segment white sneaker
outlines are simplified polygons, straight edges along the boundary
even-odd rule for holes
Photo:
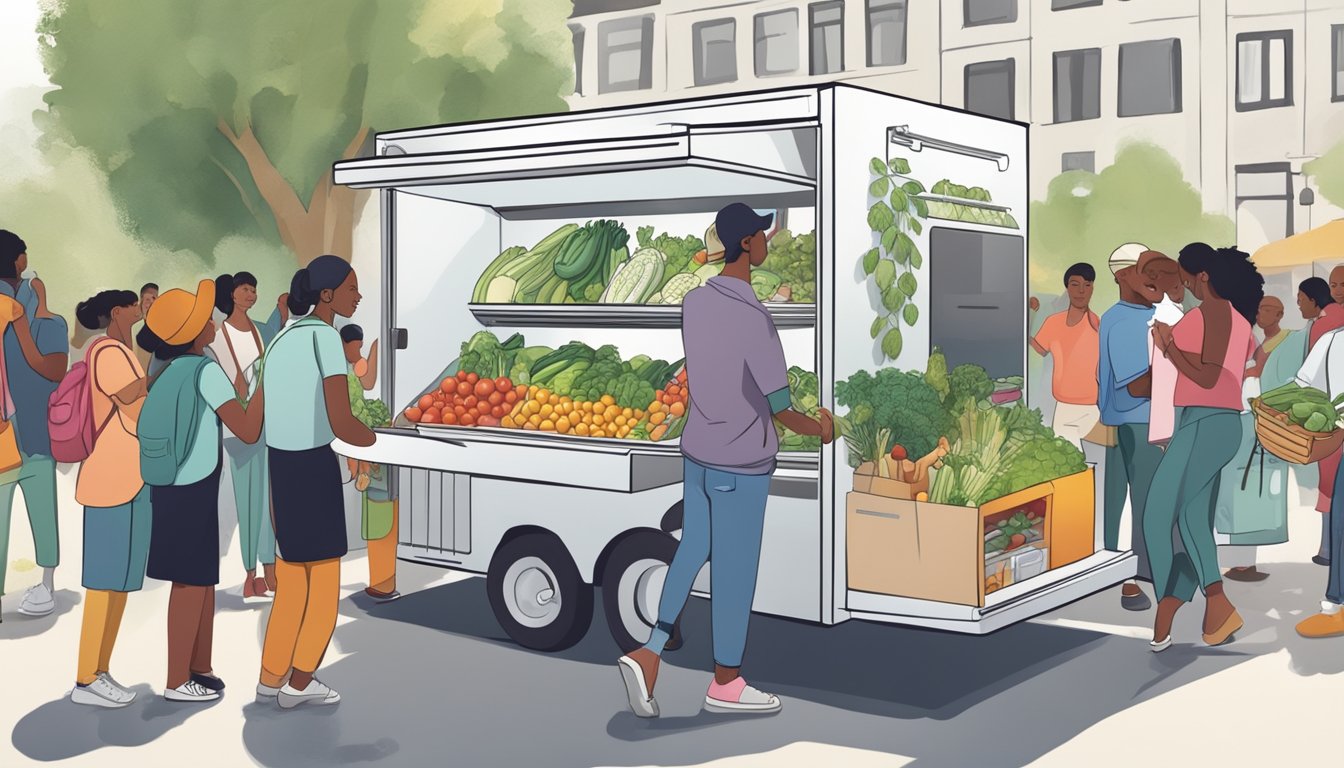
[[[72,703],[107,708],[121,708],[130,704],[134,698],[134,693],[115,686],[104,676],[99,676],[94,682],[86,686],[76,685],[72,690],[70,696]]]
[[[277,697],[279,706],[284,709],[291,709],[305,704],[322,705],[333,705],[340,702],[340,695],[314,677],[309,683],[306,689],[298,690],[288,683],[280,690]]]
[[[208,689],[194,681],[190,680],[177,688],[165,690],[164,697],[167,701],[184,702],[203,702],[212,701],[221,697],[219,693]]]
[[[55,605],[53,596],[44,584],[40,583],[27,590],[19,608],[21,614],[32,617],[39,617],[48,615],[54,611]]]
[[[256,687],[256,695],[259,700],[265,699],[268,700],[273,700],[277,698],[281,690],[281,687],[273,687],[258,683]]]
[[[131,700],[134,700],[137,694],[134,691],[120,683],[108,672],[101,672],[98,676],[104,679],[115,688],[120,691]]]
[[[763,692],[747,684],[740,676],[727,686],[721,686],[713,682],[705,699],[705,709],[710,712],[724,714],[769,714],[779,712],[783,706],[777,696]]]

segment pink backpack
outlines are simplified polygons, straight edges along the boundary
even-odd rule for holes
[[[50,398],[47,419],[51,445],[52,458],[61,463],[77,463],[86,460],[91,454],[97,438],[116,414],[115,405],[103,425],[95,427],[93,416],[92,385],[92,374],[90,366],[96,354],[105,345],[100,341],[95,341],[89,348],[86,361],[77,362],[67,372]]]

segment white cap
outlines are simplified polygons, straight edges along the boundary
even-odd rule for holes
[[[1147,246],[1133,242],[1122,245],[1114,250],[1109,259],[1109,267],[1113,275],[1124,269],[1137,265],[1140,257],[1143,253],[1149,250]]]

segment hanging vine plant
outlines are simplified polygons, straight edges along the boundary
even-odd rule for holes
[[[874,157],[869,164],[872,177],[868,191],[871,204],[867,214],[867,222],[879,244],[862,255],[864,272],[876,285],[880,298],[877,316],[870,329],[871,338],[879,341],[884,359],[896,361],[903,347],[902,325],[912,328],[918,320],[920,311],[914,300],[918,285],[916,271],[921,268],[923,257],[910,235],[921,235],[928,210],[926,203],[915,196],[925,192],[925,187],[910,175],[909,162],[903,158],[893,158],[886,162]]]

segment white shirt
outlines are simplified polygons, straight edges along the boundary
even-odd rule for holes
[[[235,381],[240,369],[246,373],[260,358],[263,351],[259,342],[252,332],[235,329],[226,320],[219,323],[219,332],[210,347],[231,382]],[[232,354],[230,350],[230,342],[232,346]]]
[[[1150,333],[1148,343],[1152,375],[1149,432],[1149,442],[1155,444],[1169,441],[1174,431],[1175,408],[1174,397],[1177,379],[1177,369],[1167,356],[1158,352]],[[1162,301],[1155,305],[1153,318],[1149,322],[1150,329],[1155,322],[1161,322],[1173,327],[1185,316],[1182,306],[1164,295]]]
[[[1312,387],[1325,392],[1333,399],[1344,390],[1344,348],[1339,355],[1332,352],[1333,345],[1339,341],[1342,328],[1323,335],[1308,354],[1296,377],[1297,383],[1302,386]]]

